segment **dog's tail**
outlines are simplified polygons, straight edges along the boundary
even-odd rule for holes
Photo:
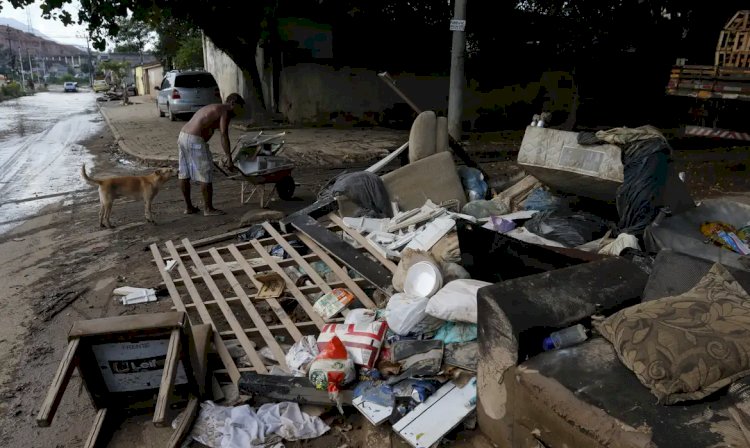
[[[98,186],[99,182],[95,179],[88,176],[85,169],[85,162],[82,166],[81,170],[81,174],[84,180],[89,184]]]

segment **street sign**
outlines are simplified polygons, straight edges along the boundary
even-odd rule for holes
[[[466,20],[460,19],[452,19],[450,22],[450,30],[453,31],[464,31],[465,29]]]

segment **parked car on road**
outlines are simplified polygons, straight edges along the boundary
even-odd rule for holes
[[[93,84],[93,89],[95,93],[108,91],[110,88],[109,84],[104,80],[95,80]]]
[[[77,92],[77,83],[75,82],[65,82],[63,88],[64,86],[64,92]]]
[[[157,109],[160,117],[167,115],[173,122],[179,115],[197,112],[204,105],[222,103],[219,87],[214,77],[208,71],[170,71],[165,75],[160,86],[155,87],[159,92],[157,96]]]

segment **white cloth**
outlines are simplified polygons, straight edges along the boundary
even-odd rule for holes
[[[287,402],[263,405],[256,411],[246,405],[234,407],[217,406],[211,400],[201,404],[201,410],[191,432],[191,438],[211,448],[237,448],[284,447],[279,443],[281,439],[292,441],[319,437],[331,429],[318,417],[312,417],[302,412],[297,403]]]

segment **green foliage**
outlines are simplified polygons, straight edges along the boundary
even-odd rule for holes
[[[126,61],[104,61],[99,64],[99,69],[103,71],[111,71],[113,76],[112,83],[118,83],[122,81],[130,68],[130,64]]]
[[[0,92],[3,97],[8,97],[12,98],[19,97],[23,95],[22,86],[17,82],[10,82],[12,83],[5,84],[0,87]]]
[[[199,67],[203,67],[203,46],[201,37],[192,37],[185,40],[177,51],[174,60],[175,69],[186,69]]]

